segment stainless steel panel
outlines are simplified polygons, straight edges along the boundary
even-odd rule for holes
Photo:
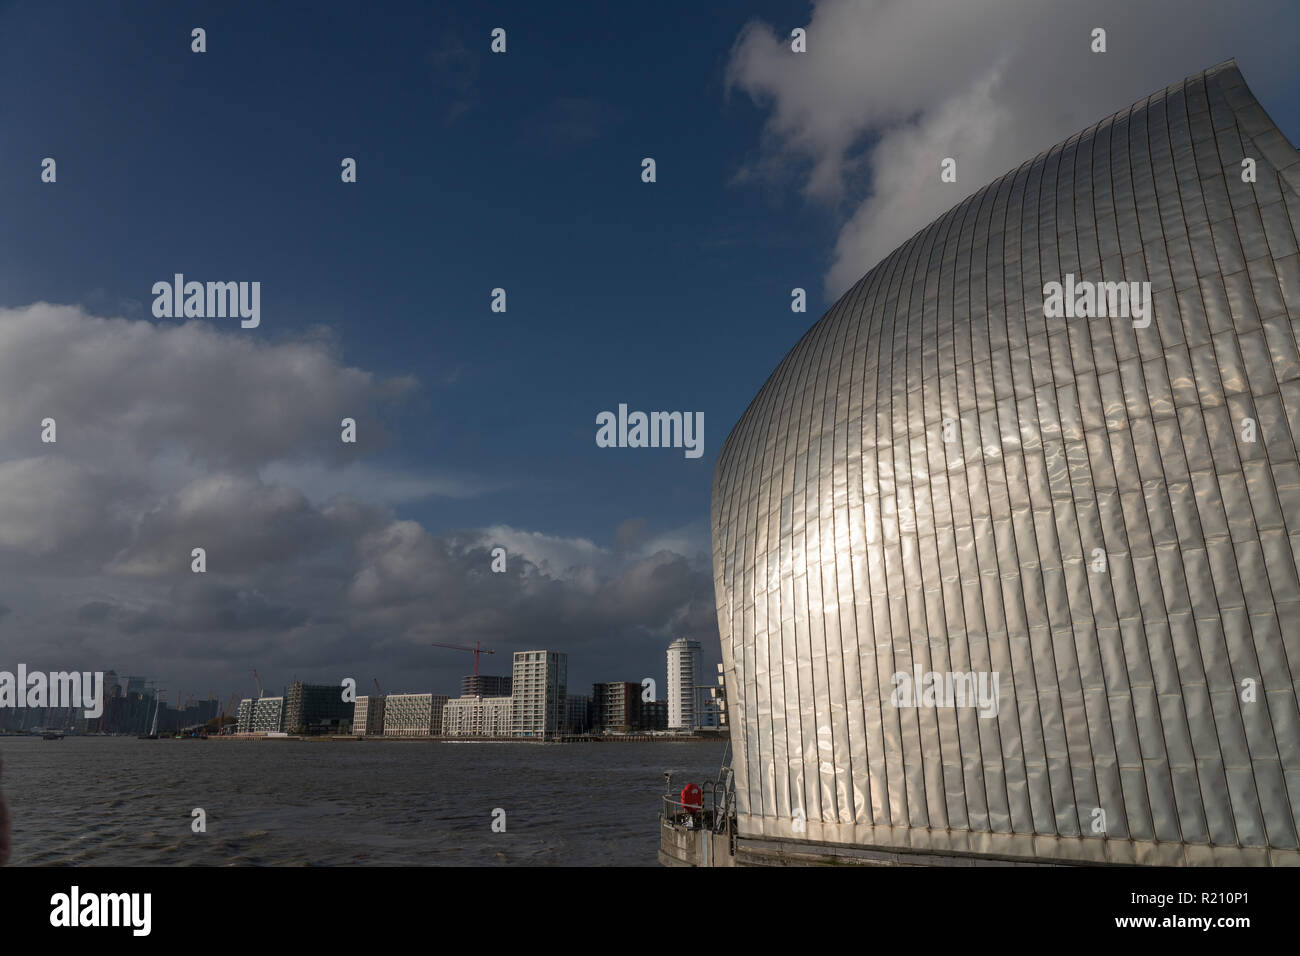
[[[717,604],[729,690],[741,834],[1026,858],[1165,863],[1297,863],[1300,799],[1300,357],[1300,155],[1283,140],[1230,62],[1168,88],[1052,149],[967,199],[870,270],[788,354],[726,442],[716,468],[712,516]],[[1042,285],[1069,272],[1081,280],[1151,282],[1154,320],[1044,318]],[[998,700],[987,714],[944,698],[897,707],[894,679],[929,673],[998,675]],[[1257,159],[1257,183],[1239,181],[1243,156]]]

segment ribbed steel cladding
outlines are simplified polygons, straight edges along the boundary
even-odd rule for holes
[[[874,846],[1037,859],[1159,863],[1298,863],[1296,818],[1300,817],[1300,469],[1295,440],[1300,434],[1300,156],[1268,119],[1231,61],[1159,93],[1061,144],[971,196],[892,253],[844,295],[783,360],[728,438],[715,471],[712,518],[717,602],[731,703],[741,833]],[[1096,281],[1151,281],[1154,317],[1145,329],[1126,319],[1044,319],[1043,285],[1069,274]],[[996,719],[981,719],[973,709],[891,707],[893,673],[998,671],[1003,686]],[[1258,704],[1242,703],[1242,680],[1258,682]],[[1258,442],[1239,441],[1246,417],[1258,422]],[[1241,161],[1257,160],[1257,182],[1242,182]],[[1106,572],[1089,571],[1094,548],[1105,549]],[[956,421],[957,441],[941,440],[944,419]],[[1093,832],[1096,809],[1105,810],[1105,833]]]

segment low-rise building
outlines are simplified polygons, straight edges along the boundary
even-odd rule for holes
[[[385,699],[383,730],[383,736],[441,736],[444,707],[450,698],[446,695],[422,694],[388,694]]]
[[[667,700],[642,701],[641,720],[641,725],[640,729],[648,731],[667,731],[669,719],[669,706]]]
[[[511,732],[512,702],[510,697],[487,698],[478,696],[464,696],[447,701],[443,709],[442,735],[449,737],[509,736]]]
[[[342,688],[338,685],[317,685],[294,681],[290,686],[285,704],[284,729],[288,734],[317,735],[344,732],[354,716],[354,704],[343,699]]]
[[[242,699],[239,704],[237,713],[236,726],[236,733],[243,734],[252,733],[253,716],[256,700],[254,699]]]
[[[351,733],[355,736],[378,736],[383,735],[386,700],[385,696],[361,696],[356,698],[354,705],[351,729]]]
[[[279,695],[278,697],[265,697],[255,700],[253,708],[251,733],[283,733],[283,725],[285,698]]]

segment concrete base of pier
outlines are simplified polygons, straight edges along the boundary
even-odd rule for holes
[[[669,822],[661,815],[659,861],[664,866],[725,867],[859,865],[864,866],[955,866],[959,867],[1059,865],[969,855],[883,851],[854,846],[767,838],[754,838],[687,827],[678,822]]]

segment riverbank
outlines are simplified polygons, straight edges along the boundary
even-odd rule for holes
[[[725,735],[564,735],[548,738],[508,737],[474,737],[351,735],[320,735],[316,736],[273,734],[229,734],[210,737],[206,740],[235,741],[359,742],[415,742],[461,744],[496,743],[530,743],[534,744],[573,743],[725,743],[727,739]]]

